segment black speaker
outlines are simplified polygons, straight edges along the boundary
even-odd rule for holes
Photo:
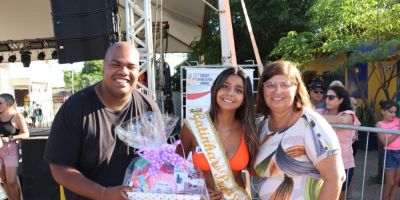
[[[98,59],[103,59],[106,51],[109,46],[111,42],[111,39],[109,35],[103,35],[99,36],[87,38],[71,39],[61,40],[57,41],[58,51],[57,50],[59,63],[72,63],[78,61],[82,61]]]
[[[108,47],[114,42],[118,41],[118,30],[115,30],[114,16],[117,11],[117,0],[67,0],[51,0],[54,33],[57,44],[58,63],[68,63],[91,60],[99,59],[103,58]]]
[[[21,171],[21,183],[23,195],[24,199],[35,200],[51,200],[60,199],[59,189],[59,185],[55,182],[50,172],[49,165],[43,158],[44,153],[47,139],[35,139],[34,137],[31,139],[21,141],[22,168]]]
[[[76,38],[93,37],[101,35],[112,34],[113,32],[112,28],[108,22],[110,21],[109,16],[106,10],[103,10],[98,12],[86,14],[78,15],[67,16],[59,15],[53,15],[54,25],[54,33],[57,40]]]

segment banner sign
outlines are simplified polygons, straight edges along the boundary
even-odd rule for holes
[[[208,111],[210,107],[211,97],[211,87],[213,83],[216,78],[225,68],[197,68],[199,67],[191,68],[186,68],[186,116],[189,116],[190,110],[192,113],[196,111],[199,112],[203,112]],[[254,69],[245,69],[253,85],[253,75]]]

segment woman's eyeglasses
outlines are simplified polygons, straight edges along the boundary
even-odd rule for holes
[[[289,81],[286,82],[277,83],[275,82],[265,82],[263,83],[264,89],[270,90],[272,90],[270,91],[275,90],[279,87],[283,90],[287,90],[288,89],[294,85],[296,85],[296,84]]]
[[[326,97],[325,98],[329,100],[333,100],[338,97],[334,95],[326,95]]]

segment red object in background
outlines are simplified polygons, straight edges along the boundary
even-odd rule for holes
[[[143,73],[143,74],[139,76],[138,81],[144,85],[148,86],[147,85],[147,72]]]
[[[190,99],[191,100],[200,98],[208,94],[209,93],[211,92],[207,91],[206,92],[194,93],[188,93],[187,95],[187,99]]]

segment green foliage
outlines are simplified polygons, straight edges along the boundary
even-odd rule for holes
[[[315,58],[318,53],[328,53],[331,57],[335,57],[344,53],[353,52],[345,65],[350,66],[356,63],[381,60],[386,60],[389,56],[393,56],[393,52],[388,52],[388,49],[398,49],[394,54],[398,56],[400,25],[399,21],[400,13],[400,3],[392,0],[383,0],[379,1],[373,0],[316,0],[307,13],[310,18],[309,31],[297,34],[290,34],[282,38],[276,48],[270,55],[281,58],[294,60],[301,65],[303,65]],[[373,45],[376,50],[366,53],[358,52],[359,47],[366,44]]]
[[[98,60],[96,61],[86,61],[84,64],[84,66],[80,75],[81,77],[81,82],[80,84],[82,87],[83,88],[93,84],[103,79],[103,62],[102,60]]]
[[[66,85],[64,86],[67,88],[72,88],[72,83],[74,83],[74,90],[77,91],[95,83],[103,79],[103,62],[102,60],[98,60],[96,61],[87,61],[85,62],[81,72],[68,71],[64,71],[64,80]],[[72,76],[74,79],[74,81],[72,81]]]
[[[290,60],[296,63],[299,67],[303,67],[310,62],[313,58],[316,52],[315,46],[318,44],[314,34],[310,32],[303,32],[298,35],[296,31],[292,31],[287,34],[287,36],[280,39],[278,44],[271,53],[270,56],[280,57],[282,59],[286,60]]]
[[[68,70],[63,72],[64,74],[65,89],[66,88],[72,88],[72,84],[74,84],[74,90],[76,91],[80,89],[81,89],[79,85],[81,79],[80,78],[80,72],[76,72],[72,70]],[[73,82],[72,80],[73,77]]]
[[[372,107],[372,103],[366,103],[370,105],[366,105],[364,104],[361,106],[357,107],[356,111],[356,115],[359,120],[360,120],[361,124],[361,126],[364,126],[375,127],[376,121],[376,115],[370,115],[370,113],[368,111],[369,107]]]
[[[382,61],[390,59],[395,60],[400,58],[400,2],[391,0],[323,0],[316,0],[306,14],[310,18],[308,30],[303,32],[289,32],[286,37],[281,38],[275,49],[271,52],[271,56],[295,61],[301,66],[303,66],[320,55],[332,59],[340,55],[346,54],[347,58],[341,66],[345,69],[352,69],[355,64],[360,63],[369,63],[369,70],[368,79],[373,76],[377,77],[379,86],[378,90],[374,94],[370,94],[372,98],[369,102],[366,97],[362,98],[363,102],[365,106],[359,112],[361,121],[367,126],[375,126],[376,118],[374,106],[376,104],[378,93],[383,92],[387,99],[391,99],[388,88],[392,79],[397,76],[392,69],[390,77],[386,77],[382,70]],[[369,51],[360,51],[360,47],[369,47]]]
[[[182,64],[179,65],[175,67],[175,72],[173,76],[171,76],[171,82],[172,90],[175,91],[180,91],[180,71]]]
[[[299,32],[306,31],[308,18],[304,14],[311,5],[312,0],[293,1],[289,0],[272,0],[268,1],[250,0],[246,0],[246,6],[260,54],[260,57],[266,59],[269,54],[278,42],[281,37],[286,36],[289,31],[293,30]],[[208,22],[204,28],[204,33],[201,40],[193,42],[190,46],[192,53],[192,57],[197,59],[203,56],[205,64],[210,64],[221,63],[221,48],[219,22],[219,16],[214,10],[210,10],[209,15]],[[237,59],[239,64],[243,63],[247,60],[255,60],[255,59],[242,8],[239,0],[230,1],[231,11]],[[216,0],[210,1],[214,5],[218,5]],[[188,57],[188,61],[191,61]]]
[[[400,16],[400,4],[392,0],[383,0],[379,1],[373,0],[365,0],[361,1],[357,0],[317,0],[308,13],[311,17],[310,26],[312,29],[324,43],[317,49],[322,52],[334,52],[346,50],[354,50],[362,44],[368,43],[372,44],[376,41],[383,41],[390,38],[398,37],[400,29],[400,24],[398,20]]]
[[[215,63],[220,63],[221,59],[221,47],[220,43],[219,22],[219,17],[215,12],[211,11],[209,17],[207,27],[204,27],[203,34],[204,34],[200,40],[194,39],[194,41],[190,44],[189,49],[192,51],[190,52],[187,61],[193,61],[193,57],[197,61],[202,55],[204,58],[204,62],[208,64]]]

